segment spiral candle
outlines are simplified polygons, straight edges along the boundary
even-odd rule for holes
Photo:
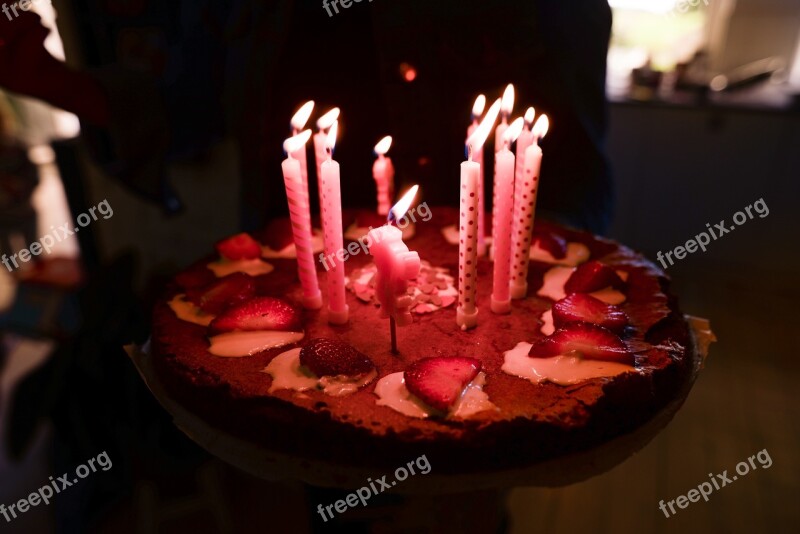
[[[289,156],[282,162],[282,167],[296,253],[298,274],[304,294],[303,304],[308,309],[319,309],[322,305],[321,294],[318,283],[316,267],[313,255],[312,240],[312,229],[308,188],[307,183],[303,178],[301,163],[291,155],[298,152],[297,145],[304,146],[310,135],[310,129],[288,140],[284,145]]]

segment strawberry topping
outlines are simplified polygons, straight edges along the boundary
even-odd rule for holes
[[[404,378],[407,389],[430,407],[446,413],[459,399],[465,388],[477,375],[481,368],[481,362],[473,358],[465,357],[428,357],[413,362],[405,371]]]
[[[600,290],[610,286],[619,289],[624,288],[624,282],[612,268],[596,260],[592,260],[577,267],[565,284],[564,289],[567,294],[574,293],[588,293]]]
[[[300,312],[290,304],[280,299],[272,297],[257,297],[234,307],[230,307],[212,321],[209,328],[212,335],[236,330],[243,331],[273,330],[288,331],[300,331]]]
[[[620,334],[628,323],[627,315],[616,305],[607,304],[602,301],[584,293],[574,293],[555,303],[552,310],[554,325],[559,328],[571,322],[588,322],[605,328]]]
[[[364,374],[372,371],[375,367],[373,362],[365,355],[346,343],[338,340],[327,338],[316,338],[310,340],[300,351],[300,363],[319,377],[344,375],[351,376]]]
[[[634,355],[617,335],[605,328],[588,323],[570,323],[557,330],[551,335],[539,341],[532,346],[529,352],[529,357],[546,358],[562,355],[570,355],[576,352],[581,354],[585,359],[604,360],[634,366]]]
[[[215,247],[221,256],[231,261],[235,261],[245,259],[252,259],[259,258],[262,252],[260,244],[247,233],[241,233],[225,239],[217,243]]]
[[[551,233],[537,233],[534,229],[533,238],[534,242],[538,242],[538,246],[549,253],[556,259],[564,259],[567,254],[567,243],[565,239],[560,236],[555,235]]]
[[[204,312],[216,315],[221,313],[227,308],[238,305],[252,298],[255,294],[255,280],[250,276],[243,273],[234,273],[204,287],[187,289],[186,292],[187,298],[201,308]]]

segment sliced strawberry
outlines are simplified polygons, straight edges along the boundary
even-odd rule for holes
[[[288,331],[295,331],[300,329],[300,312],[291,305],[283,300],[272,297],[256,297],[236,306],[227,309],[210,323],[210,334],[215,334],[237,330],[242,331],[273,330]]]
[[[245,259],[253,259],[261,256],[261,245],[247,233],[240,233],[218,242],[215,246],[220,255],[229,260],[233,261]]]
[[[235,273],[200,288],[186,289],[187,298],[201,308],[204,312],[216,315],[221,313],[227,308],[241,304],[254,296],[256,290],[254,278],[244,273]]]
[[[567,294],[574,293],[588,293],[600,290],[610,286],[619,289],[625,288],[622,280],[612,268],[596,260],[592,260],[578,266],[565,284],[564,289]]]
[[[634,355],[616,334],[605,328],[588,323],[570,323],[557,330],[551,335],[539,341],[532,346],[529,352],[529,357],[546,358],[578,352],[586,359],[610,361],[634,366]]]
[[[374,370],[375,365],[367,356],[345,342],[328,338],[317,338],[309,340],[300,352],[300,363],[319,377],[344,375],[351,376],[360,375]]]
[[[456,402],[460,397],[466,386],[474,379],[481,369],[481,362],[473,358],[465,357],[428,357],[413,362],[406,370],[404,374],[405,384],[408,390],[429,406],[442,412],[447,412]]]
[[[567,241],[560,236],[550,233],[538,233],[534,230],[533,237],[534,242],[538,242],[538,246],[542,249],[547,251],[556,259],[565,259],[567,252]]]
[[[269,224],[266,235],[266,243],[273,251],[281,251],[289,245],[293,243],[293,232],[290,219],[286,218],[281,218],[273,221]]]
[[[588,322],[606,328],[619,334],[628,323],[627,315],[616,305],[607,304],[602,301],[584,293],[573,293],[554,304],[552,312],[555,327],[559,328],[571,322]]]

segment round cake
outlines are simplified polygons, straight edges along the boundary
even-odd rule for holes
[[[490,309],[493,264],[489,258],[480,258],[477,269],[478,327],[466,330],[456,325],[458,254],[457,209],[435,207],[404,230],[406,246],[420,255],[422,268],[407,290],[411,323],[397,327],[398,353],[391,353],[389,320],[381,316],[375,296],[375,265],[363,241],[344,241],[347,252],[338,258],[315,254],[319,285],[325,297],[327,268],[335,261],[344,260],[349,318],[344,325],[329,324],[325,305],[319,310],[305,309],[288,221],[274,221],[262,234],[236,236],[219,244],[217,253],[198,261],[178,275],[154,309],[150,355],[155,373],[171,399],[215,428],[269,450],[303,460],[381,469],[394,467],[424,454],[438,473],[475,473],[522,467],[593,448],[644,425],[688,383],[696,347],[664,272],[640,255],[612,241],[537,219],[528,274],[528,297],[513,301],[510,314],[494,314]],[[345,212],[345,228],[359,228],[359,213]]]

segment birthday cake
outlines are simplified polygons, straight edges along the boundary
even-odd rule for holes
[[[618,243],[542,220],[536,220],[527,275],[527,297],[513,300],[509,314],[491,312],[493,264],[487,256],[477,259],[477,326],[465,330],[457,321],[459,262],[458,209],[425,207],[416,211],[415,232],[404,243],[418,255],[402,299],[396,331],[397,353],[391,351],[389,321],[380,308],[379,259],[365,239],[346,240],[340,255],[324,255],[318,232],[312,239],[318,281],[325,305],[318,309],[307,309],[288,221],[276,220],[262,233],[237,235],[218,243],[216,253],[202,259],[176,276],[154,308],[150,356],[157,376],[171,398],[213,427],[273,451],[308,460],[372,467],[393,467],[425,453],[439,473],[469,473],[527,466],[594,447],[642,426],[673,399],[689,378],[696,347],[664,272],[643,257]],[[337,265],[344,267],[347,318],[341,325],[329,322],[326,286]],[[344,211],[343,227],[359,227],[359,213]]]

